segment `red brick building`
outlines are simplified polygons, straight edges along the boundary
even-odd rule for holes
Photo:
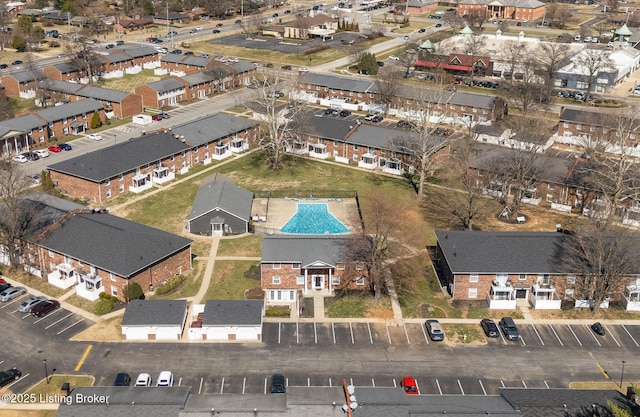
[[[463,0],[457,4],[456,12],[458,16],[464,16],[470,14],[484,11],[488,19],[505,19],[533,21],[544,18],[546,5],[538,0]]]
[[[82,80],[87,79],[87,74],[85,70],[71,62],[64,62],[44,67],[43,72],[46,78],[50,80],[57,80],[78,83],[82,82]]]

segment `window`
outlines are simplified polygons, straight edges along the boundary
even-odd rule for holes
[[[305,277],[303,276],[297,276],[296,279],[296,284],[299,285],[304,285],[305,283]]]
[[[341,278],[337,276],[332,276],[332,277],[331,281],[332,285],[339,285],[341,280]]]
[[[292,269],[299,269],[301,268],[301,264],[299,263],[293,263],[292,265]]]
[[[553,194],[546,194],[546,201],[549,202],[553,202]]]
[[[106,192],[106,198],[110,198],[111,197],[111,193],[110,189],[107,189]]]
[[[277,285],[281,284],[281,277],[279,276],[273,276],[272,279],[272,284]]]
[[[473,299],[477,298],[478,292],[477,288],[469,288],[468,293],[468,298],[472,298]]]
[[[554,184],[550,183],[547,184],[547,189],[550,190],[554,190]]]
[[[574,297],[574,290],[573,288],[569,288],[565,290],[565,298],[568,298],[573,299]]]
[[[110,185],[110,179],[108,179],[105,181],[105,185],[108,186]]]
[[[338,270],[343,270],[345,269],[345,265],[342,263],[337,263],[336,268]]]
[[[272,265],[272,269],[277,269],[277,270],[281,269],[281,264],[279,263],[275,263]]]
[[[519,274],[519,278],[517,278],[521,281],[522,281],[526,280],[527,276],[526,274]]]
[[[124,185],[120,185],[119,187],[119,191],[121,194],[125,192],[125,188]]]
[[[116,276],[112,273],[109,274],[110,281],[115,282],[116,280]]]
[[[568,284],[575,284],[576,278],[576,276],[574,275],[569,275],[568,277],[567,275],[566,282]]]
[[[473,283],[477,283],[479,279],[479,275],[477,274],[470,274],[469,278],[469,282]]]
[[[353,150],[358,150],[358,145],[357,144],[353,144]]]
[[[360,286],[364,286],[364,278],[363,276],[356,278],[356,285]]]
[[[111,295],[117,297],[118,293],[117,292],[117,288],[113,287],[111,289]]]
[[[123,173],[122,175],[121,173],[118,178],[119,181],[123,181],[124,177]]]
[[[362,264],[357,264],[356,266],[356,270],[362,270],[364,269],[364,265]]]
[[[54,252],[50,250],[48,252],[48,256],[51,258],[55,257],[54,256]]]
[[[538,277],[538,283],[541,285],[549,285],[550,283],[550,275],[548,274],[539,274]]]

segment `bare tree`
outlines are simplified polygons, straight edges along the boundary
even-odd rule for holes
[[[578,55],[574,60],[574,64],[578,69],[578,73],[582,75],[584,81],[587,86],[585,96],[583,100],[587,102],[589,94],[592,90],[599,74],[612,69],[613,65],[607,55],[602,50],[588,49]]]
[[[569,52],[569,48],[567,44],[556,42],[541,42],[535,54],[535,59],[540,67],[540,71],[544,79],[547,97],[549,98],[554,86],[554,80],[558,71],[566,62]]]
[[[527,55],[528,51],[526,45],[517,41],[506,41],[503,45],[501,52],[501,60],[507,64],[507,67],[510,74],[510,79],[513,80],[516,69],[522,62]]]
[[[447,13],[442,16],[442,22],[444,25],[448,25],[452,33],[456,33],[460,27],[461,29],[465,24],[464,17],[460,16],[455,13]]]
[[[415,66],[417,55],[418,57],[418,49],[419,49],[417,44],[409,44],[407,48],[403,53],[399,54],[399,62],[402,66],[405,73],[409,72],[410,69]]]
[[[475,57],[481,54],[484,49],[486,42],[486,38],[482,36],[474,34],[465,38],[464,45],[467,54],[471,56],[472,66],[475,64]],[[472,68],[470,76],[472,81],[475,74],[475,67]]]
[[[24,172],[21,167],[9,161],[0,161],[0,242],[8,254],[10,266],[15,267],[20,266],[20,257],[23,253],[23,249],[29,239],[33,239],[35,234],[42,225],[38,213],[36,200],[25,198],[29,184]]]
[[[547,6],[547,14],[546,12],[547,21],[551,22],[555,22],[558,28],[564,28],[572,16],[572,12],[570,6],[564,3],[548,3]]]
[[[304,133],[300,126],[305,107],[302,102],[291,97],[295,81],[290,81],[280,78],[277,72],[264,70],[262,74],[258,75],[255,84],[259,86],[256,90],[254,100],[251,104],[261,116],[262,124],[260,144],[264,147],[268,155],[267,162],[270,169],[279,171],[283,166],[283,161],[286,151],[299,136]]]
[[[100,55],[96,54],[94,50],[87,43],[84,38],[80,38],[77,42],[68,42],[65,46],[65,51],[71,58],[71,62],[85,70],[89,79],[89,83],[94,83],[94,78],[101,74],[104,69],[104,62]]]
[[[608,220],[598,221],[594,220],[574,235],[568,237],[562,247],[563,254],[561,258],[568,273],[576,273],[575,288],[575,298],[588,301],[594,315],[598,312],[601,305],[611,294],[623,292],[625,286],[630,284],[630,276],[638,272],[638,233],[616,227]]]
[[[376,93],[376,98],[378,102],[384,106],[386,116],[388,113],[390,105],[394,102],[398,94],[400,83],[398,73],[391,68],[383,67],[378,73],[375,81]]]
[[[465,18],[471,28],[476,27],[480,33],[483,29],[483,25],[488,21],[485,9],[476,8],[469,11]]]
[[[522,114],[527,115],[538,108],[543,98],[543,87],[541,83],[542,79],[538,74],[538,61],[532,57],[527,57],[513,69],[514,73],[512,76],[518,79],[512,79],[502,83],[502,87],[505,92],[510,105],[515,108],[521,111]]]
[[[448,138],[436,134],[436,131],[444,121],[447,115],[447,101],[451,97],[447,91],[435,90],[421,90],[412,99],[417,110],[407,112],[405,124],[408,128],[408,134],[400,135],[393,139],[394,148],[400,153],[409,155],[409,160],[414,161],[414,166],[418,176],[417,191],[418,200],[423,198],[427,178],[430,173],[435,162],[435,153],[448,146]]]

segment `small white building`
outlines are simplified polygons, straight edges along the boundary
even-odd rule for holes
[[[127,305],[121,325],[122,333],[123,338],[128,341],[135,340],[177,340],[181,339],[187,316],[187,304],[186,300],[133,300]]]

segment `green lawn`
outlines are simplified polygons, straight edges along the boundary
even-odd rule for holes
[[[133,93],[137,86],[145,85],[151,82],[157,81],[163,78],[163,76],[154,75],[154,70],[150,69],[144,69],[138,74],[125,74],[122,78],[104,79],[100,79],[99,83],[102,87],[121,91]]]
[[[208,300],[235,299],[245,299],[245,290],[256,287],[260,287],[260,281],[247,278],[243,275],[250,267],[257,264],[257,262],[247,261],[216,261],[210,285],[203,301]]]
[[[165,294],[156,294],[149,298],[153,299],[180,299],[195,296],[198,292],[201,286],[204,275],[204,271],[206,267],[206,262],[197,261],[193,261],[193,268],[189,273],[185,275],[185,281],[172,292]]]
[[[257,235],[251,235],[240,238],[222,239],[220,242],[218,247],[217,256],[232,256],[255,257],[261,256],[261,251],[262,237]]]

